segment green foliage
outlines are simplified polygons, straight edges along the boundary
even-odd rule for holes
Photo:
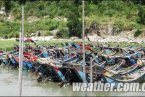
[[[145,10],[142,6],[138,6],[140,7],[137,9],[139,9],[138,16],[139,17],[138,22],[145,25]]]
[[[18,34],[15,33],[19,33],[20,29],[20,23],[16,22],[12,22],[6,21],[4,19],[4,21],[0,23],[0,30],[1,28],[0,32],[0,36],[5,36],[6,34],[9,38],[10,35],[10,37],[14,37]]]
[[[53,34],[49,31],[47,31],[43,33],[45,34],[43,35],[48,36],[52,36]]]
[[[7,17],[10,12],[11,10],[11,0],[4,0],[4,2],[5,10]]]
[[[68,37],[69,33],[68,35],[68,29],[63,29],[65,28],[61,29],[56,33],[56,37],[59,38],[68,38],[69,36]]]
[[[80,1],[76,0],[72,1],[54,1],[40,0],[34,1],[36,0],[27,0],[24,7],[25,9],[25,31],[26,35],[30,33],[33,33],[37,31],[41,30],[49,33],[46,33],[46,35],[50,35],[49,31],[57,29],[63,30],[62,29],[67,27],[68,26],[70,33],[71,34],[72,32],[71,26],[72,28],[72,25],[75,29],[75,34],[76,36],[80,36],[81,30],[81,26],[80,22],[81,22],[79,18],[80,18],[80,10],[77,10],[82,8],[80,8],[81,0]],[[8,34],[8,37],[13,37],[17,35],[11,33],[18,33],[20,30],[21,10],[20,5],[18,4],[22,3],[20,4],[24,3],[19,1],[20,0],[13,0],[11,4],[12,7],[11,12],[13,16],[14,14],[15,20],[16,24],[17,23],[16,21],[19,21],[18,25],[15,26],[10,26],[11,25],[13,24],[9,21],[10,27],[11,28],[4,26],[0,32],[0,34],[4,36],[6,34]],[[68,23],[67,21],[59,20],[54,19],[57,17],[61,17],[62,19],[66,17],[68,17]],[[39,19],[37,20],[36,20],[32,18],[32,22],[26,21],[29,17],[36,17]],[[73,19],[73,20],[68,16],[72,15]],[[5,25],[5,22],[3,22],[1,23]],[[77,12],[74,14],[72,13]],[[65,33],[68,34],[68,33],[69,32]]]
[[[46,35],[49,35],[51,30],[55,30],[56,29],[60,30],[66,28],[68,29],[68,32],[64,31],[65,33],[66,34],[61,36],[77,36],[81,37],[82,29],[82,9],[81,0],[26,0],[25,7],[24,5],[25,13],[25,32],[26,34],[30,34],[37,31],[41,31],[46,32]],[[112,19],[111,21],[113,25],[113,28],[118,29],[117,31],[130,30],[139,28],[141,29],[145,27],[145,4],[144,0],[137,1],[137,0],[87,0],[85,2],[85,15],[86,19],[85,20],[86,26],[88,26],[94,22],[97,22],[99,26],[103,27],[107,25],[110,20],[111,17]],[[21,5],[23,2],[20,0],[5,0],[0,0],[0,6],[5,6],[7,15],[10,14],[15,17],[13,21],[6,21],[5,17],[1,19],[0,17],[0,36],[5,37],[3,36],[14,37],[18,36],[19,31],[20,33],[21,19],[21,12],[20,1],[21,1]],[[55,17],[67,18],[67,21],[60,20],[56,20]],[[37,17],[37,19],[33,18],[31,19],[27,19],[30,17]],[[139,7],[137,5],[141,4]],[[12,2],[7,2],[10,1]]]
[[[132,30],[135,28],[139,28],[140,25],[139,24],[134,22],[135,21],[130,21],[127,19],[121,18],[117,18],[119,19],[115,19],[114,24],[114,26],[115,28],[121,30],[119,31]]]
[[[100,0],[100,1],[95,4],[96,3],[90,3],[86,4],[86,13],[87,17],[86,21],[88,26],[93,22],[95,21],[95,22],[99,23],[99,26],[104,27],[102,26],[107,26],[110,21],[110,17],[112,18],[111,21],[114,27],[113,28],[117,29],[117,33],[119,31],[130,30],[140,28],[140,29],[144,29],[145,27],[143,24],[143,23],[138,22],[135,20],[140,20],[141,22],[145,22],[144,17],[145,9],[145,5],[142,1],[142,5],[140,5],[142,9],[140,12],[138,6],[140,4],[137,0],[137,3],[136,0]],[[140,16],[136,13],[139,13],[142,12]],[[90,0],[92,1],[94,0]]]
[[[134,37],[137,37],[142,34],[143,31],[142,31],[138,29],[137,29],[134,34]]]
[[[19,4],[22,5],[24,5],[26,2],[26,0],[19,0]]]
[[[79,21],[80,14],[79,16],[79,12],[77,12],[77,9],[74,9],[74,12],[71,12],[68,18],[68,21],[67,26],[69,30],[69,35],[70,37],[73,36],[81,37],[82,28],[82,24],[80,19]]]

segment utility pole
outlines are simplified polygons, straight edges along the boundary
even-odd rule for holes
[[[23,63],[23,53],[24,39],[24,6],[22,3],[21,7],[22,13],[22,18],[21,31],[19,33],[19,96],[22,96],[22,77]]]
[[[85,21],[84,23],[85,19],[85,11],[84,13],[85,3],[84,5],[85,1],[83,0],[82,3],[82,31],[83,45],[83,71],[85,74],[85,76],[83,80],[85,84],[86,80],[86,76],[85,63],[86,65],[85,60]]]

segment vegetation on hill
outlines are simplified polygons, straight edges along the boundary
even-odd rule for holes
[[[26,35],[39,31],[43,32],[44,35],[50,35],[53,30],[58,29],[58,33],[55,35],[59,37],[64,37],[77,36],[81,37],[82,22],[82,5],[81,0],[26,0],[25,7],[25,31]],[[127,30],[140,29],[144,29],[145,27],[145,1],[143,0],[89,0],[85,2],[85,14],[86,16],[85,23],[88,29],[90,29],[91,25],[96,24],[101,28],[105,27],[111,22],[115,31],[115,32],[119,32]],[[0,0],[0,8],[5,7],[5,11],[6,15],[0,15],[0,36],[5,37],[18,37],[18,33],[20,32],[21,20],[21,9],[20,5],[19,0]],[[10,19],[7,17],[11,17]]]

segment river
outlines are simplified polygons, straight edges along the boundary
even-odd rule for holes
[[[145,94],[144,92],[139,92],[141,93],[135,92],[86,92],[88,93],[80,92],[73,92],[72,90],[72,86],[63,87],[59,87],[58,83],[50,82],[42,83],[38,83],[35,78],[34,78],[30,72],[24,71],[23,72],[23,90],[22,95],[25,96],[86,96],[84,95],[91,96],[123,96],[127,95],[130,96],[144,96]],[[18,94],[18,70],[9,70],[6,68],[2,68],[4,67],[0,66],[0,96],[18,96],[19,92]]]

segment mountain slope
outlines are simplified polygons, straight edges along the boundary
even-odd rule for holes
[[[64,37],[77,36],[81,36],[81,29],[82,9],[81,0],[58,0],[54,1],[42,0],[27,0],[26,4],[25,5],[25,31],[26,35],[39,31],[44,35],[49,35],[53,34],[53,30],[58,30],[58,36]],[[85,2],[85,15],[86,33],[97,33],[95,34],[102,33],[98,35],[107,34],[111,34],[116,35],[121,32],[124,31],[130,31],[136,29],[144,29],[145,27],[145,4],[144,0],[140,0],[141,2],[134,0],[90,0]],[[0,5],[1,8],[5,6],[6,7],[5,9],[6,15],[1,14],[0,17],[0,36],[4,37],[8,36],[9,37],[13,37],[17,36],[18,38],[18,32],[20,31],[21,15],[21,8],[18,2],[18,0],[11,0],[11,2],[7,3],[4,2],[10,0],[1,0]]]

